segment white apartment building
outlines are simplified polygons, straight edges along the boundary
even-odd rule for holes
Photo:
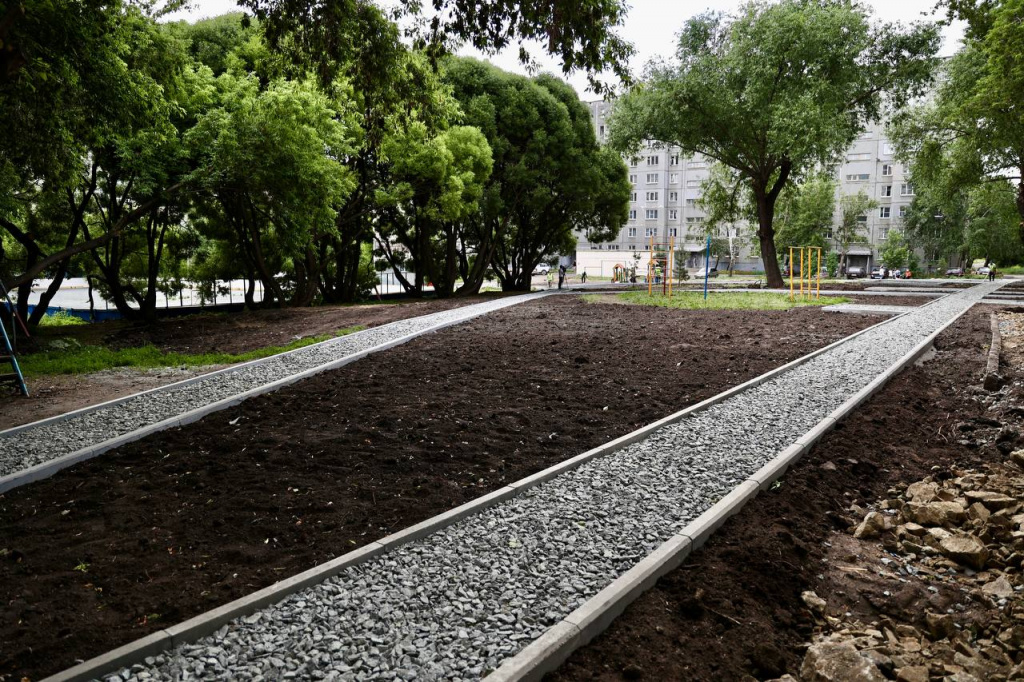
[[[676,250],[686,252],[688,268],[703,267],[706,232],[704,227],[705,215],[697,204],[703,182],[708,178],[711,162],[698,156],[686,157],[678,148],[646,146],[635,159],[627,159],[632,190],[628,221],[614,241],[601,244],[588,243],[585,230],[577,232],[576,267],[592,275],[609,276],[616,264],[632,267],[635,262],[641,271],[646,269],[651,240],[664,245],[674,240]],[[878,251],[892,228],[898,226],[913,198],[913,187],[907,179],[906,168],[894,161],[892,146],[885,138],[884,125],[874,125],[854,142],[837,171],[837,197],[834,223],[841,221],[838,197],[863,191],[880,204],[863,218],[864,227],[858,242],[848,250],[849,265],[871,268],[878,262]],[[735,266],[736,270],[760,272],[764,270],[760,258],[751,256],[750,244],[754,229],[740,224],[731,228],[718,227],[718,235],[724,237],[729,229],[738,234],[741,244]],[[607,135],[607,115],[612,105],[600,100],[588,103],[599,142],[603,143]],[[640,260],[634,261],[634,254],[640,254]],[[721,254],[724,266],[726,254]]]

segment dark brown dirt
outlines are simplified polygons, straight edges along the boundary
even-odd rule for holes
[[[933,297],[923,296],[884,296],[850,295],[851,303],[870,305],[916,306],[924,305],[932,301],[937,300]]]
[[[801,591],[814,589],[823,595],[855,589],[851,582],[843,583],[823,560],[833,531],[860,521],[849,513],[850,504],[874,502],[895,484],[919,480],[935,466],[972,465],[1001,456],[991,443],[949,437],[956,423],[991,417],[1016,423],[1021,416],[993,414],[977,398],[990,334],[988,309],[974,309],[938,338],[936,359],[901,373],[882,391],[832,431],[774,489],[755,498],[680,569],[668,575],[633,604],[603,635],[573,655],[560,670],[545,678],[553,682],[592,680],[716,680],[767,679],[796,672],[815,623],[800,598]],[[879,605],[891,615],[897,610],[917,622],[936,596],[922,588],[893,598],[849,599],[865,622],[879,615]],[[1014,379],[1020,374],[1008,368]]]
[[[22,343],[18,352],[27,353],[47,349],[49,343],[57,339],[72,339],[83,345],[101,345],[113,348],[134,347],[151,344],[162,350],[196,354],[214,352],[240,353],[260,348],[284,345],[296,339],[333,333],[356,326],[370,327],[488,299],[493,295],[465,299],[292,309],[262,310],[233,313],[203,314],[163,320],[147,325],[115,321],[79,326],[41,329],[32,341]],[[121,368],[85,375],[63,375],[34,377],[29,380],[30,397],[26,398],[11,390],[0,390],[0,429],[5,429],[182,380],[220,368],[215,366],[153,370]]]
[[[685,311],[618,305],[587,304],[574,296],[523,304],[417,340],[214,415],[186,428],[163,432],[0,497],[0,676],[37,678],[214,607],[431,516],[644,425],[878,321],[878,317],[838,315],[807,308],[785,312]]]

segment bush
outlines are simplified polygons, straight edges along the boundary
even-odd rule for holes
[[[84,325],[88,323],[84,320],[75,316],[67,311],[61,310],[54,313],[46,315],[40,320],[39,325],[47,327],[59,327]]]

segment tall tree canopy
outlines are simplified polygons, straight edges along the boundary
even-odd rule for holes
[[[776,255],[774,220],[776,203],[787,183],[816,169],[835,164],[868,122],[880,119],[885,102],[899,108],[929,84],[939,43],[937,27],[923,24],[905,28],[890,24],[872,25],[866,8],[845,0],[783,0],[777,3],[749,2],[734,19],[711,13],[689,20],[681,31],[675,64],[652,65],[645,82],[617,101],[610,123],[610,145],[633,154],[648,139],[679,146],[688,153],[698,153],[732,168],[748,183],[754,195],[761,252],[769,286],[783,286]]]
[[[494,155],[494,169],[481,204],[481,210],[467,221],[467,245],[485,262],[490,264],[505,290],[528,290],[533,270],[544,258],[571,250],[575,246],[574,230],[589,229],[594,240],[613,239],[628,217],[629,186],[628,169],[617,153],[598,145],[589,111],[569,85],[548,74],[531,79],[507,73],[475,59],[452,59],[445,70],[445,80],[452,85],[455,96],[464,109],[466,122],[479,128],[487,138]],[[471,276],[466,281],[480,281]]]
[[[932,190],[935,196],[955,196],[965,187],[1008,180],[1015,181],[1020,242],[1024,245],[1024,114],[1020,104],[1024,96],[1024,0],[1000,0],[989,2],[952,2],[953,13],[969,20],[970,30],[964,48],[945,65],[945,78],[935,98],[919,106],[892,126],[890,132],[901,158],[910,162],[915,185]]]
[[[634,49],[614,31],[623,21],[628,7],[624,0],[538,0],[531,2],[512,0],[431,0],[434,15],[428,19],[422,16],[422,0],[400,0],[395,5],[395,16],[410,15],[422,19],[411,32],[417,39],[417,43],[435,55],[461,43],[468,43],[487,53],[493,53],[515,44],[519,45],[520,58],[524,63],[533,61],[526,43],[533,40],[543,40],[547,53],[559,57],[565,74],[581,69],[588,72],[595,88],[602,89],[597,73],[608,68],[621,80],[630,79],[627,63]],[[368,9],[377,10],[370,0],[240,0],[264,24],[271,46],[289,49],[302,64],[319,63],[322,75],[329,78],[338,64],[349,60],[353,50],[372,36],[364,22]]]

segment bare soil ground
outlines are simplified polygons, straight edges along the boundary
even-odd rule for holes
[[[781,480],[779,487],[758,496],[711,538],[707,545],[635,602],[605,633],[577,652],[548,679],[553,682],[591,680],[717,680],[768,679],[797,672],[817,622],[800,595],[810,589],[828,600],[830,608],[864,623],[885,617],[923,626],[926,609],[944,613],[949,595],[914,584],[884,594],[869,580],[861,579],[861,568],[878,559],[830,548],[835,530],[845,531],[862,520],[850,507],[870,505],[890,490],[952,466],[969,467],[1004,459],[1003,450],[1018,446],[1023,397],[1020,368],[1004,368],[1013,385],[998,410],[988,409],[980,387],[990,335],[990,306],[977,306],[938,338],[935,359],[901,373],[884,389],[831,432]],[[989,427],[991,438],[954,433],[961,422]],[[1002,424],[1016,428],[997,448],[994,435]]]
[[[270,346],[284,345],[296,339],[329,334],[355,326],[371,327],[493,298],[488,295],[464,299],[291,309],[258,310],[235,313],[200,314],[162,320],[148,326],[119,321],[45,329],[32,339],[21,343],[19,353],[28,353],[44,350],[54,340],[73,340],[83,345],[101,345],[113,348],[136,347],[151,344],[165,351],[197,354],[215,352],[240,353]],[[58,375],[34,377],[29,380],[30,397],[26,398],[6,387],[0,390],[0,429],[5,429],[168,384],[219,369],[222,364],[203,367],[148,369],[122,368],[84,375]]]
[[[190,426],[154,435],[0,497],[0,677],[35,679],[214,607],[448,509],[619,436],[879,321],[879,317],[838,315],[806,307],[785,312],[693,311],[585,303],[577,297],[556,297],[514,307],[425,337],[212,416]]]

